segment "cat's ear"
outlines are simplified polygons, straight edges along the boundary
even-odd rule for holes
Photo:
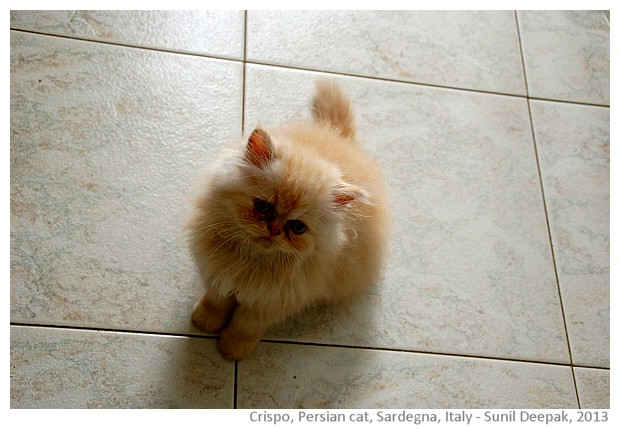
[[[273,148],[271,138],[267,132],[259,128],[255,128],[252,132],[249,138],[246,146],[245,159],[257,167],[262,168],[272,160],[273,156]]]
[[[345,182],[342,182],[335,187],[332,196],[332,200],[336,209],[344,209],[348,207],[351,202],[358,201],[369,205],[369,196],[367,192],[358,187]]]

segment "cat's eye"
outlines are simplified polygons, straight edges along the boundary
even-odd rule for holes
[[[296,235],[300,235],[304,233],[306,231],[307,227],[302,221],[298,220],[289,220],[287,223],[289,228],[292,233]]]
[[[269,215],[273,213],[275,209],[274,205],[270,203],[267,201],[257,198],[255,198],[253,204],[254,210],[258,213],[262,215]]]

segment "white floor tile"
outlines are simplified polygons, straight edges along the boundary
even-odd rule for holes
[[[524,95],[525,90],[514,11],[508,11],[302,11],[249,11],[248,19],[247,60],[318,70],[407,81],[412,82]]]
[[[189,212],[189,187],[208,158],[224,143],[241,135],[241,64],[126,48],[15,32],[12,36],[11,84],[11,317],[14,322],[38,323],[146,330],[187,331],[191,309],[202,290],[193,280],[194,268],[189,257],[182,226]]]
[[[610,408],[610,388],[611,376],[609,370],[582,368],[575,368],[575,375],[581,408],[592,409],[606,409]]]
[[[576,397],[568,367],[394,352],[326,347],[262,343],[254,356],[239,364],[238,408],[410,408],[415,409],[436,408],[577,408]]]
[[[519,11],[518,15],[522,38],[524,61],[529,92],[531,97],[609,105],[610,101],[610,78],[609,69],[610,53],[609,24],[602,11]]]
[[[610,171],[609,109],[600,107],[579,106],[562,103],[532,102],[532,113],[548,210],[558,274],[566,316],[567,326],[574,363],[578,365],[609,367],[610,311],[610,262],[609,257],[610,235]]]
[[[233,404],[233,384],[234,364],[223,359],[216,350],[213,340],[63,329],[11,327],[11,408],[231,408]]]
[[[243,59],[244,11],[180,11],[160,10],[156,11],[140,10],[129,11],[95,10],[72,11],[52,10],[43,11],[21,10],[11,12],[11,28],[70,37],[120,44],[217,56],[238,59]]]

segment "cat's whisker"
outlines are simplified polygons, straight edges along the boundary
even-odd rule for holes
[[[229,244],[234,242],[244,237],[245,233],[244,235],[242,232],[237,232],[221,242],[212,252],[210,256],[209,255],[208,260],[210,260],[223,248]]]
[[[311,219],[312,220],[316,220],[322,217],[327,213],[328,209],[326,207],[323,212],[319,215]]]

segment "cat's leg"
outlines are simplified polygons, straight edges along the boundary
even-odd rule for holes
[[[221,333],[218,345],[218,349],[226,359],[233,360],[241,360],[248,356],[256,347],[259,343],[263,334],[267,327],[278,321],[282,318],[277,310],[269,309],[258,309],[246,305],[240,304],[235,310],[232,318],[229,324]]]
[[[208,289],[203,297],[196,305],[192,314],[192,320],[196,327],[208,333],[213,333],[221,331],[228,323],[237,304],[236,300],[233,296],[223,297],[211,289]]]

